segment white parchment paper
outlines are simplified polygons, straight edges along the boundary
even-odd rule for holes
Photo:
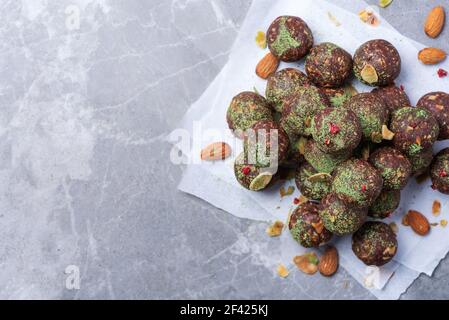
[[[227,64],[201,97],[188,111],[180,126],[190,132],[193,136],[191,150],[182,149],[184,156],[192,161],[198,160],[201,148],[213,141],[227,141],[233,148],[233,157],[224,162],[190,164],[179,186],[180,190],[195,195],[232,214],[239,217],[268,222],[279,220],[286,221],[289,211],[293,208],[292,199],[300,195],[297,190],[292,196],[279,199],[279,184],[263,192],[251,192],[242,188],[235,180],[233,172],[233,158],[242,150],[241,143],[236,144],[233,135],[229,132],[225,118],[227,108],[232,97],[242,91],[257,89],[261,93],[265,92],[265,82],[256,76],[254,71],[256,63],[267,53],[256,46],[254,39],[257,30],[266,30],[270,23],[279,15],[294,15],[302,17],[312,29],[316,43],[327,41],[336,43],[352,54],[360,44],[371,39],[381,38],[392,42],[400,53],[402,60],[402,73],[395,83],[403,85],[413,104],[424,94],[431,91],[447,91],[449,82],[447,78],[439,79],[436,73],[438,68],[424,66],[417,61],[417,52],[423,46],[405,38],[384,21],[377,27],[369,26],[361,22],[358,16],[323,0],[280,0],[276,1],[264,0],[254,0],[240,31],[231,53]],[[430,188],[430,180],[419,185],[412,179],[402,194],[401,205],[393,216],[384,222],[395,222],[399,228],[398,238],[399,248],[394,260],[385,266],[377,269],[368,268],[352,254],[350,236],[336,239],[335,242],[340,254],[341,265],[358,281],[367,287],[377,298],[394,299],[399,297],[419,274],[423,272],[430,275],[449,249],[449,228],[435,227],[427,237],[418,237],[412,230],[401,225],[402,214],[411,208],[423,212],[431,222],[437,222],[441,219],[448,219],[445,212],[448,206],[448,198]],[[306,251],[292,240],[288,232],[284,232],[281,238],[279,262],[291,266],[293,256]],[[442,205],[442,215],[437,218],[432,216],[431,209],[434,200],[439,200]],[[371,89],[356,81],[352,84],[362,93]],[[366,7],[364,1],[354,1],[356,10]],[[338,27],[329,17],[329,12],[342,24]],[[435,147],[435,152],[448,144],[440,141]],[[178,139],[176,130],[171,137],[174,142]],[[301,63],[288,64],[303,69]],[[285,185],[295,185],[292,180]],[[438,66],[447,69],[449,65]],[[280,69],[289,65],[281,64]],[[202,135],[197,132],[209,132]]]

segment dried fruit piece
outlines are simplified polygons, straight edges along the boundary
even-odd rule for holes
[[[432,227],[435,227],[439,225],[439,223],[435,223],[437,222],[434,223],[430,223],[431,228]]]
[[[283,222],[278,220],[279,221],[276,221],[266,229],[266,233],[271,237],[273,237],[280,236],[284,227],[284,223]]]
[[[432,213],[434,216],[438,216],[440,214],[441,210],[441,203],[437,200],[435,200],[432,205]]]
[[[201,159],[209,161],[222,160],[230,156],[231,154],[231,149],[230,145],[224,142],[214,142],[205,147],[201,152]]]
[[[262,49],[266,49],[267,46],[266,35],[263,31],[258,31],[256,35],[256,36],[255,40],[257,45]]]
[[[295,189],[293,186],[289,186],[286,190],[285,187],[281,187],[280,190],[280,195],[282,199],[284,196],[288,196],[294,193]]]
[[[311,252],[312,253],[308,253],[301,256],[295,256],[293,260],[293,261],[298,268],[299,269],[303,272],[307,274],[315,274],[318,270],[318,266],[319,261],[315,253]]]
[[[426,235],[429,231],[430,229],[430,225],[426,217],[421,213],[417,211],[413,210],[409,210],[407,214],[408,218],[408,222],[411,227],[415,232],[416,233],[422,236]]]
[[[263,57],[257,65],[256,68],[256,73],[259,77],[263,79],[267,79],[272,73],[276,72],[280,62],[279,59],[270,52]]]
[[[389,225],[391,229],[392,229],[395,234],[397,234],[399,230],[398,231],[398,227],[396,223],[395,222],[391,222]]]
[[[289,275],[289,270],[282,264],[280,264],[277,268],[277,272],[280,277],[285,278]]]
[[[379,25],[379,20],[372,9],[371,8],[367,8],[367,9],[361,11],[359,14],[360,19],[365,23],[366,23],[372,26],[376,26]]]
[[[448,223],[448,221],[444,219],[443,218],[440,222],[440,224],[442,227],[446,227]]]
[[[424,64],[429,65],[433,65],[438,63],[442,61],[446,58],[446,54],[443,50],[436,48],[425,48],[418,52],[418,59]]]
[[[445,20],[445,12],[443,7],[441,6],[435,6],[429,13],[425,22],[424,26],[424,30],[427,35],[432,38],[436,38],[441,32],[443,28]]]
[[[321,182],[328,181],[332,179],[332,177],[329,173],[325,173],[324,172],[320,173],[317,173],[310,176],[306,179],[313,183],[317,182]]]
[[[272,176],[269,172],[265,172],[260,174],[255,178],[253,179],[249,187],[250,190],[254,191],[258,191],[264,189],[270,182],[272,178]]]
[[[380,7],[385,8],[391,4],[393,0],[379,0],[379,5]]]
[[[336,248],[332,246],[329,246],[325,251],[325,252],[321,257],[318,266],[320,273],[325,276],[332,276],[337,271],[339,263],[339,259],[338,252]]]
[[[382,128],[382,138],[385,140],[391,140],[393,139],[395,134],[391,131],[389,129],[386,125],[383,125]]]
[[[372,65],[368,64],[367,63],[361,71],[360,75],[364,81],[365,81],[370,84],[372,83],[376,83],[378,80],[378,75],[375,68]]]
[[[341,24],[335,17],[336,16],[333,16],[331,12],[328,12],[328,16],[330,20],[334,23],[334,25],[338,27],[342,25]]]
[[[448,74],[449,73],[445,70],[440,68],[441,69],[438,69],[437,73],[439,78],[442,78],[447,76]]]

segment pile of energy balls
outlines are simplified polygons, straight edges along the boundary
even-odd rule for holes
[[[234,97],[227,111],[227,121],[230,129],[244,140],[244,151],[235,159],[234,170],[236,178],[243,187],[255,191],[260,191],[272,185],[284,167],[296,168],[296,184],[307,201],[299,204],[290,216],[288,224],[292,237],[304,247],[317,247],[329,241],[334,236],[352,234],[352,248],[356,256],[367,265],[383,266],[395,256],[398,245],[396,235],[389,225],[379,221],[391,215],[399,205],[401,192],[410,177],[420,175],[430,170],[433,188],[449,195],[449,149],[444,149],[434,157],[431,149],[436,140],[449,139],[449,93],[433,92],[422,97],[416,107],[412,107],[404,89],[393,84],[401,69],[401,59],[396,47],[382,39],[371,40],[361,45],[353,56],[334,43],[315,44],[311,30],[300,17],[282,16],[273,21],[267,32],[266,39],[271,53],[281,61],[295,62],[305,58],[305,73],[295,68],[285,68],[268,76],[265,97],[255,92],[242,92]],[[279,167],[277,172],[269,172],[270,161],[257,161],[266,157],[275,140]],[[357,93],[348,83],[352,75],[365,84],[376,88],[369,93]],[[267,130],[264,139],[249,139],[246,133],[251,131]],[[248,161],[249,155],[256,153],[256,161]],[[278,139],[269,139],[274,131]]]

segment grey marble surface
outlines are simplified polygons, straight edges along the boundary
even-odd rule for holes
[[[238,219],[202,201],[175,190],[184,169],[168,162],[171,147],[164,139],[191,104],[199,97],[226,62],[229,51],[250,4],[248,0],[0,0],[0,267],[0,298],[61,298],[70,299],[107,298],[161,298],[344,299],[374,299],[342,269],[334,278],[312,277],[295,272],[286,281],[278,278],[258,260],[252,245],[264,237],[265,224]],[[428,39],[421,30],[425,12],[437,2],[449,6],[449,1],[396,0],[382,13],[400,32],[419,41],[449,49],[448,27],[438,41]],[[443,261],[432,277],[421,276],[402,298],[449,298],[449,261]],[[79,289],[76,278],[79,270]]]

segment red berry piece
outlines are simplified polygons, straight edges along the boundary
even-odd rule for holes
[[[448,74],[449,73],[445,70],[440,68],[437,73],[440,79],[441,78],[446,77]]]
[[[251,168],[247,166],[245,167],[243,167],[242,170],[241,170],[244,175],[246,175],[250,174],[251,170]]]

